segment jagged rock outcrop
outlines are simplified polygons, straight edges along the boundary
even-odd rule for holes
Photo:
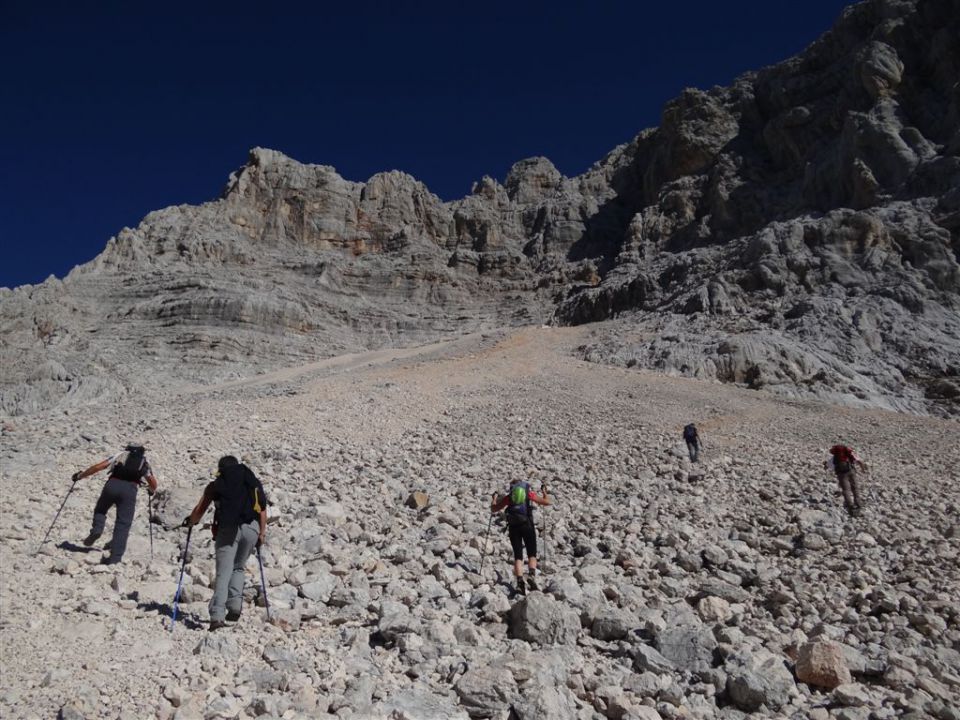
[[[810,393],[904,409],[955,413],[960,371],[960,237],[957,218],[960,207],[960,103],[954,70],[960,65],[960,3],[865,2],[847,9],[837,26],[796,58],[738,79],[731,87],[687,92],[666,107],[660,129],[639,138],[632,169],[642,183],[618,256],[597,287],[570,294],[559,306],[557,316],[565,322],[594,322],[637,310],[647,311],[606,329],[602,340],[583,349],[585,357],[769,387],[791,394]]]
[[[739,78],[727,88],[688,89],[665,107],[660,128],[645,130],[576,178],[566,178],[544,157],[516,163],[502,184],[484,176],[465,199],[445,203],[404,172],[381,172],[362,184],[345,180],[330,166],[301,164],[275,151],[254,148],[246,165],[231,176],[220,200],[202,205],[173,207],[149,214],[136,229],[123,229],[98,257],[61,280],[0,292],[0,331],[3,335],[0,407],[5,414],[24,413],[66,400],[80,402],[132,390],[142,379],[207,381],[367,348],[406,345],[507,324],[605,322],[596,341],[581,349],[585,358],[741,383],[791,395],[811,395],[921,412],[958,413],[960,393],[960,100],[955,79],[960,75],[960,1],[869,0],[846,9],[836,26],[797,57]]]

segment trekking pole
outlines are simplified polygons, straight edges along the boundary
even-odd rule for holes
[[[260,572],[261,578],[261,584],[268,621],[271,620],[270,608],[266,588],[261,549],[261,545],[258,541],[256,548]]]
[[[37,547],[34,553],[34,555],[38,554],[43,545],[47,540],[61,513],[70,495],[76,487],[76,481],[74,480],[58,510],[42,541]]]
[[[182,588],[182,584],[184,575],[185,567],[187,560],[190,541],[193,526],[189,524],[186,541],[183,553],[180,575],[174,601],[171,626],[169,631],[173,632],[174,627],[177,615],[178,603]]]
[[[543,546],[542,564],[545,564],[547,557],[547,533],[546,512],[542,511],[542,524]],[[546,497],[547,491],[546,485],[544,482],[541,486],[541,494]]]
[[[488,541],[493,519],[493,513],[491,512],[488,522],[488,526],[485,534],[483,548],[481,556],[481,564],[479,573],[481,576],[488,546]],[[491,506],[496,500],[496,493],[492,493]]]
[[[148,524],[150,544],[150,560],[152,564],[154,550],[153,534],[152,523],[152,494],[148,494]]]

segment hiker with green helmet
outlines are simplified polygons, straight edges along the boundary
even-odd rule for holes
[[[215,479],[206,486],[199,502],[183,522],[184,527],[198,524],[211,503],[215,503],[214,524],[216,574],[214,592],[209,604],[210,631],[226,627],[226,620],[237,621],[241,616],[245,565],[251,553],[264,542],[267,523],[266,511],[267,501],[261,482],[253,472],[235,457],[227,455],[220,458]]]
[[[104,564],[116,564],[122,561],[135,513],[138,487],[146,482],[147,492],[152,496],[157,490],[157,481],[146,458],[144,445],[137,443],[130,443],[120,452],[82,471],[74,473],[71,479],[74,484],[81,479],[109,468],[108,477],[95,506],[91,531],[82,543],[90,548],[102,535],[109,510],[116,505],[116,517],[112,538],[108,546],[110,553],[100,561]]]
[[[514,481],[509,487],[506,494],[500,497],[494,496],[491,506],[491,513],[505,511],[508,532],[514,556],[514,575],[516,579],[516,591],[521,594],[526,594],[526,585],[523,575],[523,553],[525,548],[530,572],[529,585],[531,590],[537,590],[536,578],[537,564],[537,540],[533,514],[533,504],[545,506],[551,505],[547,492],[546,484],[542,484],[542,496],[538,495],[526,481]]]

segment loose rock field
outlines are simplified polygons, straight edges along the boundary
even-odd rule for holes
[[[0,517],[2,544],[0,717],[21,718],[425,718],[745,718],[960,718],[960,485],[957,422],[793,401],[717,383],[666,377],[574,359],[590,330],[529,328],[481,335],[411,351],[390,351],[289,369],[219,386],[150,386],[117,404],[61,410],[4,421],[1,453],[6,510]],[[168,632],[185,533],[178,524],[196,501],[219,455],[237,453],[259,474],[274,504],[263,556],[273,622],[266,622],[255,560],[248,563],[248,601],[239,624],[211,634],[205,628],[214,572],[210,533],[195,528],[177,626]],[[146,494],[142,494],[127,556],[120,567],[99,566],[101,551],[82,547],[103,476],[81,480],[39,555],[33,554],[69,488],[69,476],[137,438],[145,440],[162,488],[154,503],[154,557],[150,560]],[[496,521],[486,544],[489,496],[513,478],[529,476],[535,487],[547,481],[555,505],[537,513],[543,565],[539,591],[517,598],[511,588],[509,542]],[[835,480],[821,469],[827,447],[840,439],[851,443],[871,466],[862,518],[846,518]],[[679,429],[695,419],[707,446],[701,464],[689,464]]]

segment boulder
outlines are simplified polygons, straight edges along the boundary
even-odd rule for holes
[[[733,613],[730,607],[730,603],[725,599],[713,596],[708,596],[703,598],[698,602],[697,609],[698,614],[704,622],[713,623],[724,623],[732,617]]]
[[[392,695],[382,703],[378,717],[384,717],[390,720],[466,720],[470,717],[465,710],[457,706],[454,700],[439,695],[432,689],[422,684],[403,690]]]
[[[606,641],[623,639],[635,628],[639,626],[639,621],[636,616],[628,611],[618,608],[608,607],[597,612],[590,629],[591,636],[597,639]]]
[[[511,637],[542,644],[571,644],[576,642],[581,625],[577,612],[550,596],[539,592],[532,592],[511,608],[509,620],[509,633]]]
[[[788,703],[791,695],[795,690],[795,682],[783,659],[767,651],[760,651],[739,663],[728,663],[728,672],[726,689],[730,698],[738,708],[747,712],[757,711],[762,706],[770,710],[777,710]]]
[[[468,670],[458,681],[454,687],[461,704],[471,718],[487,718],[498,717],[500,713],[507,709],[517,696],[517,688],[512,676],[499,668],[488,666],[482,666]]]
[[[427,493],[420,491],[415,491],[410,493],[405,502],[405,506],[417,510],[425,509],[430,503],[429,497]]]
[[[714,651],[717,646],[717,642],[710,630],[701,626],[685,625],[667,627],[658,634],[656,641],[657,648],[661,655],[679,669],[691,672],[698,672],[710,669],[714,662]]]
[[[322,572],[311,575],[307,580],[299,586],[299,594],[305,598],[317,602],[325,603],[329,601],[332,592],[337,586],[338,580],[335,576],[328,572]]]
[[[825,688],[831,690],[841,685],[850,683],[852,679],[841,645],[831,641],[815,641],[801,646],[798,652],[796,664],[796,675],[799,680],[809,685]]]
[[[539,720],[543,718],[572,718],[577,716],[577,704],[576,699],[568,688],[562,686],[556,687],[538,686],[531,689],[526,689],[521,700],[513,704],[513,713],[517,720]]]
[[[657,675],[661,675],[670,672],[676,668],[673,662],[662,655],[654,648],[650,646],[641,644],[636,647],[634,658],[634,668],[641,672],[645,671]]]

